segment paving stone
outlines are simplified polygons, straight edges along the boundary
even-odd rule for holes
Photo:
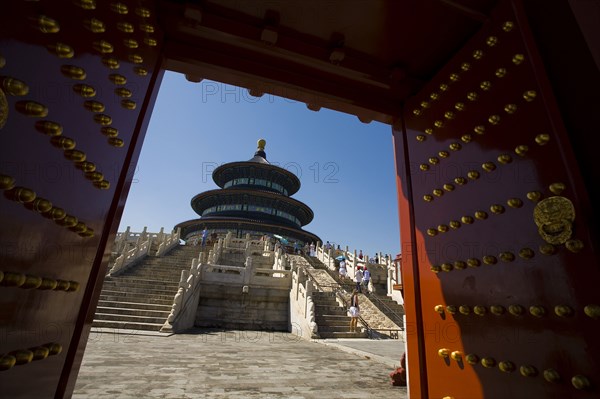
[[[93,398],[203,398],[216,399],[253,398],[260,399],[283,398],[289,399],[354,398],[406,398],[406,388],[391,386],[389,374],[403,350],[403,342],[396,340],[373,340],[363,339],[307,341],[292,334],[280,332],[271,333],[254,331],[223,331],[195,329],[186,334],[166,335],[137,333],[115,334],[106,329],[104,333],[97,332],[87,346],[73,396],[74,399]],[[347,345],[347,341],[352,341],[352,346]]]

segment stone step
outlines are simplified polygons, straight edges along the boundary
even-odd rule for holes
[[[163,325],[163,323],[158,324],[156,323],[136,322],[126,321],[99,320],[95,319],[92,324],[92,327],[111,329],[120,330],[136,330],[155,331],[159,331]]]
[[[318,330],[319,334],[322,332],[349,332],[349,328],[350,322],[348,321],[349,322],[344,325],[334,326],[328,325],[324,325],[318,324]]]
[[[172,269],[182,267],[189,269],[192,263],[192,259],[189,259],[189,264],[187,259],[182,259],[160,258],[147,258],[133,265],[132,265],[131,269],[150,267],[154,268],[155,267],[166,269]]]
[[[122,280],[108,280],[104,282],[103,287],[131,287],[151,289],[157,289],[173,291],[177,291],[179,285],[178,283],[174,283],[162,281],[142,280],[137,281],[135,280]]]
[[[344,338],[367,338],[368,334],[365,332],[322,332],[324,333],[319,332],[319,335],[321,339],[333,338],[337,339]]]
[[[218,319],[202,318],[204,319],[196,319],[194,326],[197,327],[206,327],[227,329],[250,330],[263,330],[286,331],[288,330],[288,321],[283,322],[275,321],[276,322],[258,320],[254,321],[237,321]]]
[[[327,317],[323,318],[315,319],[318,325],[333,326],[331,327],[338,326],[348,326],[350,321],[350,316],[348,316],[341,318],[342,317],[328,318]]]
[[[130,271],[132,272],[127,271],[120,275],[114,277],[135,277],[143,279],[154,280],[161,280],[167,278],[169,281],[174,280],[179,281],[181,276],[181,269],[177,269],[172,271],[159,271],[151,269],[139,269],[141,270]]]
[[[233,321],[248,322],[256,320],[260,317],[267,319],[270,321],[283,322],[287,323],[288,317],[287,307],[285,308],[273,309],[266,310],[259,307],[250,307],[242,309],[238,309],[209,306],[205,306],[201,304],[197,307],[196,316],[196,320],[207,319],[225,319]]]
[[[166,305],[170,304],[172,305],[175,294],[171,295],[147,295],[139,293],[131,293],[120,291],[103,290],[100,295],[100,300],[115,301],[140,302],[142,303],[159,304]]]
[[[115,307],[97,306],[96,312],[100,314],[113,314],[126,315],[148,317],[153,317],[166,318],[170,314],[170,310],[151,310],[143,309],[128,307]]]
[[[103,290],[112,291],[125,291],[129,293],[139,293],[153,295],[165,295],[169,296],[169,295],[173,296],[177,293],[177,289],[152,289],[144,287],[129,285],[124,284],[119,286],[115,286],[111,284],[107,286],[103,286]]]
[[[320,317],[339,316],[343,316],[347,315],[347,310],[343,308],[339,308],[334,310],[330,310],[324,313],[321,313],[317,311],[315,311],[315,317]]]
[[[325,304],[315,303],[315,313],[319,315],[324,314],[338,314],[340,311],[344,313],[347,311],[344,307],[340,307],[337,303],[333,304]]]
[[[162,324],[166,321],[166,317],[149,317],[143,316],[127,315],[108,313],[99,313],[97,312],[94,317],[94,320],[100,320],[117,321],[124,322],[143,323],[158,324]]]
[[[117,275],[116,277],[128,277],[141,279],[154,280],[166,280],[170,282],[179,281],[181,277],[181,271],[171,272],[165,272],[149,270],[139,270],[131,273],[126,272],[121,275]]]
[[[334,300],[336,296],[335,292],[327,292],[317,291],[313,291],[311,295],[315,298],[321,299],[322,297],[323,299],[330,298],[334,298]]]
[[[102,307],[119,308],[117,307],[136,309],[146,310],[163,311],[170,312],[172,305],[151,304],[147,303],[136,302],[114,301],[100,300],[98,303],[98,307]]]
[[[262,298],[245,301],[239,298],[211,298],[201,297],[199,301],[199,305],[209,307],[216,307],[235,311],[246,308],[251,309],[263,309],[268,310],[275,309],[288,308],[289,304],[288,300],[281,300],[278,298],[275,300],[267,298]]]
[[[314,304],[331,305],[335,305],[339,306],[337,300],[335,296],[330,296],[326,297],[313,297]]]
[[[317,324],[338,325],[345,324],[350,320],[350,316],[346,314],[342,315],[338,315],[330,315],[322,316],[316,315],[315,320]]]
[[[131,268],[126,269],[124,273],[133,272],[137,270],[154,270],[164,272],[173,272],[183,270],[189,270],[191,265],[191,261],[190,264],[180,262],[166,263],[162,262],[160,263],[142,262],[138,264],[130,267]]]

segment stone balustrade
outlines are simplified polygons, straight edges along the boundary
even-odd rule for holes
[[[125,271],[130,266],[139,260],[147,256],[150,250],[153,238],[147,237],[146,241],[141,241],[143,237],[138,237],[136,244],[131,248],[126,250],[118,256],[113,263],[109,265],[110,269],[108,275],[111,276],[115,276]]]
[[[248,257],[244,267],[210,264],[203,265],[201,269],[200,280],[208,282],[234,284],[249,286],[273,287],[280,288],[291,288],[291,272],[286,270],[276,270],[272,268],[260,268],[256,267],[253,257]]]
[[[180,229],[174,230],[169,234],[164,234],[164,228],[161,228],[159,233],[148,233],[145,226],[142,232],[131,232],[129,225],[124,233],[117,233],[113,248],[113,260],[109,265],[109,276],[115,276],[121,273],[141,259],[149,255],[162,256],[179,244],[180,234]],[[156,245],[158,248],[152,255],[151,251]]]
[[[274,263],[275,256],[272,252],[265,254],[263,243],[259,245],[255,242],[244,240],[230,240],[226,238],[220,238],[211,250],[201,252],[197,259],[193,259],[190,270],[182,270],[178,291],[174,297],[171,312],[161,330],[165,332],[177,332],[182,331],[193,326],[200,295],[200,283],[235,285],[242,286],[246,291],[251,287],[290,289],[292,285],[292,272],[281,268],[275,268],[276,265],[286,264],[287,260],[283,261],[281,257]],[[243,267],[218,264],[214,262],[219,259],[227,243],[232,243],[239,248],[249,249],[247,244],[259,251],[259,255],[251,255],[247,257]],[[265,265],[269,267],[260,267]]]
[[[180,236],[181,230],[179,227],[175,232],[175,230],[170,234],[164,234],[164,228],[162,228],[158,234],[157,239],[158,244],[159,242],[158,248],[156,252],[156,256],[162,256],[167,253],[176,246],[180,244]]]
[[[290,267],[289,263],[288,258],[282,248],[278,247],[274,252],[273,250],[273,269],[278,270],[288,270]]]
[[[232,233],[228,232],[225,237],[219,238],[213,249],[208,256],[208,263],[213,264],[231,264],[233,262],[240,265],[250,256],[255,257],[255,262],[260,262],[263,267],[270,267],[274,264],[275,258],[275,254],[269,241],[252,239],[248,233],[245,238],[233,238]]]
[[[354,278],[358,265],[363,268],[372,264],[367,260],[371,258],[367,254],[363,254],[363,259],[359,259],[356,249],[350,252],[347,246],[344,250],[338,250],[333,248],[325,249],[319,241],[316,248],[316,257],[332,271],[336,271],[335,258],[341,256],[345,256],[346,262],[347,275],[352,278]],[[387,273],[386,279],[387,293],[388,296],[392,295],[392,288],[394,284],[400,284],[396,281],[390,279],[396,275],[389,272],[394,271],[395,267],[391,256],[380,253],[378,255],[379,263],[375,264],[384,266]],[[372,293],[373,289],[372,281],[368,288]]]
[[[314,288],[314,283],[309,279],[304,265],[298,264],[292,261],[292,287],[290,293],[290,319],[292,323],[302,334],[304,339],[318,338],[318,326],[316,322],[315,307],[312,296]]]
[[[199,297],[199,285],[202,265],[206,264],[207,256],[206,252],[200,252],[199,257],[192,260],[190,270],[182,270],[178,290],[174,297],[172,308],[170,313],[160,332],[179,332],[192,327],[194,322],[195,312]]]

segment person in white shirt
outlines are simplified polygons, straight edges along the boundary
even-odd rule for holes
[[[368,286],[371,278],[370,273],[366,266],[365,265],[363,276],[363,284],[365,287],[368,292]]]
[[[363,277],[363,273],[360,266],[358,266],[356,271],[355,274],[356,288],[357,292],[362,293],[361,288]]]
[[[360,310],[358,300],[358,294],[356,290],[354,290],[351,297],[350,301],[350,305],[349,312],[351,317],[350,326],[350,332],[356,332],[357,325],[358,321],[358,318],[360,314]]]
[[[348,276],[347,275],[346,263],[344,259],[342,259],[339,264],[339,274],[342,279],[344,279]]]

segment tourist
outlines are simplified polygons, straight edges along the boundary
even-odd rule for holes
[[[362,250],[360,250],[358,256],[359,259],[362,260],[363,260],[363,255]]]
[[[340,261],[339,266],[339,274],[342,280],[343,280],[346,278],[347,274],[346,263],[344,258],[343,257]]]
[[[368,288],[370,280],[370,273],[367,267],[365,266],[363,274],[363,285],[364,285],[367,292],[368,292]]]
[[[329,241],[327,241],[325,245],[325,248],[326,252],[330,252],[329,251],[332,247]]]
[[[206,242],[208,234],[208,232],[206,228],[205,227],[202,233],[202,239],[201,246],[204,248],[206,246]]]
[[[311,257],[315,257],[316,256],[315,247],[315,243],[313,242],[311,242],[309,249],[310,247],[310,255]]]
[[[360,266],[358,266],[356,271],[355,273],[356,291],[359,291],[357,292],[362,293],[361,288],[363,276],[363,273]]]
[[[350,326],[350,332],[356,332],[357,325],[359,314],[360,316],[360,310],[358,300],[358,294],[357,290],[354,290],[350,299],[350,305],[349,312],[351,317]]]

